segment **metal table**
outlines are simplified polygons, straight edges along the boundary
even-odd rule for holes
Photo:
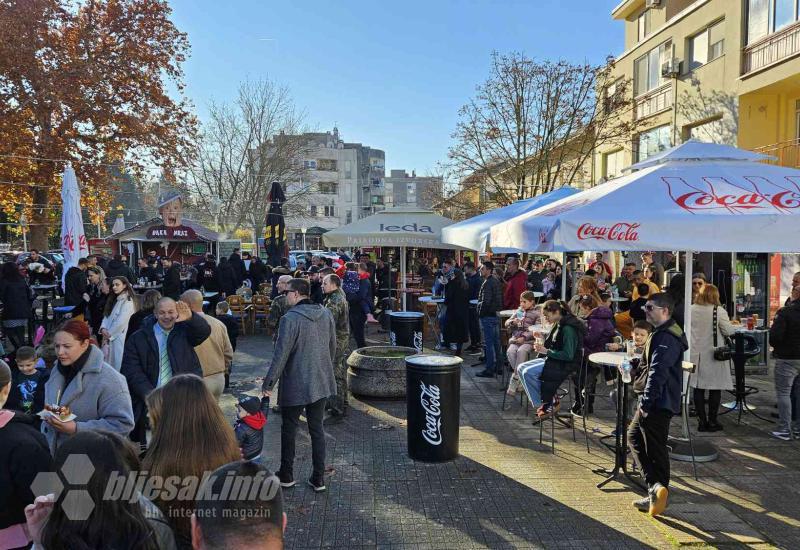
[[[36,295],[36,299],[40,301],[42,305],[42,325],[47,331],[49,323],[49,310],[50,306],[49,299],[55,300],[56,297],[55,292],[57,288],[57,284],[45,284],[43,285],[33,285],[30,287]],[[29,330],[30,334],[33,334],[33,330]]]
[[[431,329],[436,337],[437,344],[441,343],[441,328],[438,324],[438,317],[441,310],[441,307],[444,303],[444,298],[439,298],[431,296],[423,296],[418,299],[419,302],[423,304],[423,312]],[[433,303],[437,305],[436,315],[432,317],[429,312],[429,308],[426,307],[428,303]]]

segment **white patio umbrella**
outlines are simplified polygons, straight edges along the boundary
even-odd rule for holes
[[[460,250],[464,247],[442,242],[442,229],[454,221],[441,216],[430,210],[404,207],[398,207],[385,210],[328,232],[322,236],[325,246],[332,247],[376,246],[401,248],[400,262],[401,276],[404,289],[406,286],[406,247]],[[403,292],[402,303],[404,311],[406,308],[406,296]]]
[[[490,239],[490,231],[494,225],[545,206],[556,201],[578,193],[578,190],[571,187],[562,187],[551,192],[527,199],[521,200],[507,206],[495,209],[480,215],[450,225],[442,229],[442,238],[444,242],[460,246],[467,249],[483,252],[490,250],[495,253],[527,252],[527,250],[510,247],[496,246]]]
[[[121,212],[118,213],[111,231],[112,235],[120,232],[124,231],[126,227],[125,225],[124,214]]]
[[[62,188],[61,192],[62,204],[61,244],[64,260],[64,278],[70,267],[76,266],[79,258],[88,256],[88,244],[85,236],[80,201],[80,192],[77,179],[72,166],[68,164],[65,168],[62,177]]]
[[[770,157],[728,146],[689,141],[631,167],[632,173],[492,227],[491,238],[493,243],[539,251],[662,250],[686,250],[686,266],[691,266],[694,251],[717,252],[796,252],[800,247],[800,170],[757,162]],[[691,335],[691,276],[685,276],[685,332]]]

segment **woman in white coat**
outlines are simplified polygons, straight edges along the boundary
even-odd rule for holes
[[[722,390],[733,390],[729,361],[719,361],[714,358],[714,333],[716,328],[716,347],[725,347],[725,336],[732,336],[736,329],[730,321],[727,312],[720,302],[719,291],[715,285],[705,284],[692,305],[691,360],[696,366],[696,371],[690,379],[690,385],[693,389],[693,398],[698,419],[698,431],[718,431],[723,429],[717,418]],[[706,410],[705,390],[708,390],[708,409]],[[714,320],[716,310],[716,327]]]
[[[108,346],[108,352],[107,363],[120,372],[129,319],[136,312],[136,296],[126,276],[112,277],[111,288],[104,310],[104,315],[101,325],[100,333],[103,337],[103,347]]]

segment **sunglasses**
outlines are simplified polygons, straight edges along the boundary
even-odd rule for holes
[[[651,304],[647,304],[644,306],[644,310],[650,312],[651,312],[656,309],[664,309],[663,307],[657,306]]]

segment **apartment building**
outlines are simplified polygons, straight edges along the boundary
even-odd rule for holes
[[[632,83],[633,107],[619,116],[632,117],[637,129],[630,138],[598,148],[594,158],[595,182],[620,175],[622,169],[670,146],[691,138],[735,145],[743,148],[764,151],[777,156],[782,164],[798,166],[800,142],[800,0],[624,0],[612,12],[612,17],[624,24],[624,52],[615,59],[614,75]],[[604,91],[607,106],[613,109],[614,84]]]
[[[417,176],[414,170],[410,175],[403,169],[390,171],[390,175],[385,179],[387,195],[391,194],[394,206],[430,208],[435,199],[441,196],[443,184],[443,177],[427,177]]]

